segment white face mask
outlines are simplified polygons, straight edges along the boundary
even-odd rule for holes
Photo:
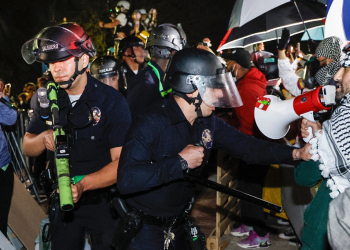
[[[234,82],[237,82],[237,78],[238,68],[237,68],[235,73],[234,70],[236,65],[235,63],[231,71],[233,74],[233,78]]]

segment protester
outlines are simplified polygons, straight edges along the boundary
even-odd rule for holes
[[[261,140],[245,135],[212,114],[216,107],[231,107],[243,104],[230,73],[226,73],[225,69],[217,57],[208,51],[191,48],[181,50],[174,55],[165,79],[173,89],[171,96],[151,112],[137,118],[128,133],[121,156],[117,183],[120,194],[127,195],[126,199],[127,205],[144,214],[143,226],[131,241],[128,249],[164,249],[168,243],[172,245],[174,249],[186,249],[184,222],[182,217],[184,210],[190,206],[193,195],[193,185],[184,180],[184,171],[194,170],[207,160],[212,148],[221,149],[249,163],[258,164],[265,164],[287,162],[291,163],[298,159],[310,160],[309,146],[302,149],[298,149]],[[176,241],[165,241],[168,235]],[[270,243],[266,241],[262,243],[266,246]]]
[[[238,90],[244,105],[240,107],[236,107],[233,111],[233,123],[238,130],[247,135],[259,137],[259,133],[254,120],[254,113],[256,102],[259,97],[267,94],[266,89],[266,79],[263,73],[256,68],[251,66],[251,56],[249,52],[243,49],[233,49],[231,53],[223,52],[222,57],[226,60],[227,70],[235,77]],[[231,230],[231,234],[235,236],[250,236],[238,242],[237,245],[241,247],[256,247],[256,243],[260,240],[270,242],[269,234],[265,222],[265,216],[263,208],[242,200],[241,203],[241,215],[244,222],[239,227]],[[257,197],[262,198],[263,187],[266,175],[269,169],[269,165],[249,165],[245,162],[241,160],[238,175],[239,185],[238,189],[241,191]]]
[[[147,31],[150,32],[156,27],[157,27],[157,10],[155,8],[151,8],[149,12],[148,17],[146,18],[144,22],[147,26]]]
[[[341,68],[334,76],[334,80],[337,81],[339,86],[336,92],[336,98],[341,101],[340,106],[335,109],[330,119],[322,123],[317,123],[303,119],[301,131],[304,138],[309,135],[308,131],[308,127],[312,127],[312,132],[315,137],[313,140],[315,141],[313,148],[318,149],[313,153],[315,162],[302,163],[296,170],[296,179],[298,180],[300,174],[303,179],[307,178],[311,179],[310,183],[322,180],[321,186],[319,188],[313,201],[305,212],[304,217],[305,224],[302,239],[303,249],[327,249],[328,245],[327,234],[327,221],[329,202],[350,187],[349,177],[350,178],[349,170],[350,166],[348,145],[349,132],[348,125],[350,121],[350,63],[350,53],[349,46],[346,46],[343,51],[347,54],[340,64]],[[302,169],[305,172],[299,173]],[[334,68],[339,67],[334,64]]]
[[[130,32],[132,29],[133,24],[132,19],[128,12],[130,8],[130,3],[127,1],[122,0],[124,1],[121,1],[117,2],[116,7],[118,15],[116,17],[113,21],[109,23],[105,23],[101,21],[99,22],[99,26],[103,28],[114,29],[114,34],[120,33],[122,32],[126,36],[130,35]]]
[[[341,42],[339,38],[335,37],[328,37],[323,40],[319,45],[316,50],[315,55],[316,59],[320,62],[320,66],[319,70],[315,69],[313,70],[318,72],[313,76],[319,85],[324,85],[328,84],[331,78],[332,78],[339,68],[339,64],[341,57]],[[289,41],[289,30],[285,29],[284,28],[283,33],[278,46],[279,51],[278,52],[279,57],[278,62],[279,74],[283,81],[284,86],[292,95],[296,96],[300,95],[305,87],[305,83],[308,84],[307,81],[303,83],[303,79],[295,73],[296,68],[295,70],[291,65],[284,52],[284,50],[287,45]],[[310,67],[314,67],[314,65],[310,65]],[[312,86],[307,86],[310,88]]]
[[[11,156],[9,152],[6,139],[2,130],[1,126],[0,127],[0,195],[1,199],[0,206],[0,231],[3,235],[7,236],[7,228],[8,216],[10,208],[13,189],[14,178],[13,173],[13,168],[11,162]],[[10,108],[1,102],[0,103],[0,125],[2,125],[9,126],[15,124],[17,117],[17,112],[13,109]],[[3,79],[0,79],[0,98],[3,98],[7,101],[9,101],[8,95],[7,97],[4,92],[5,87]]]
[[[145,32],[146,31],[148,30],[148,27],[145,21],[146,21],[147,15],[147,13],[145,9],[139,9],[139,11],[141,15],[140,24]]]
[[[251,55],[252,60],[254,64],[258,64],[256,63],[261,62],[259,59],[260,58],[265,59],[263,58],[267,58],[273,56],[273,53],[265,51],[265,46],[263,42],[262,42],[255,45],[255,52],[252,52]]]
[[[22,46],[22,55],[27,63],[39,62],[48,64],[54,81],[59,87],[57,95],[59,110],[59,124],[66,128],[65,133],[70,135],[75,140],[66,142],[70,148],[69,165],[70,175],[76,182],[71,185],[74,209],[68,212],[64,212],[53,204],[50,211],[51,244],[53,249],[72,250],[83,249],[86,232],[91,240],[92,249],[109,249],[110,241],[117,225],[110,213],[110,204],[111,190],[115,185],[120,154],[126,133],[131,121],[129,110],[126,101],[119,92],[95,79],[86,72],[89,62],[89,57],[94,57],[96,53],[92,40],[79,25],[72,23],[67,23],[45,28]],[[55,151],[55,144],[51,128],[40,115],[39,105],[34,111],[34,115],[25,134],[23,144],[23,153],[28,156],[37,156],[45,150]],[[71,44],[78,46],[71,49]],[[33,50],[41,52],[33,54]]]
[[[140,22],[141,16],[141,14],[139,10],[135,10],[132,15],[133,23],[133,28],[130,32],[130,35],[134,35],[135,36],[139,35],[140,32],[144,30],[144,29]]]

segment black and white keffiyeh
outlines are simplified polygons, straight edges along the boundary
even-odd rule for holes
[[[341,47],[342,41],[337,37],[332,36],[332,37],[325,38],[319,45],[316,50],[315,52],[315,56],[316,58],[320,57],[324,57],[329,59],[333,59],[333,61],[329,64],[327,66],[323,67],[316,73],[315,78],[318,83],[323,86],[324,85],[328,84],[330,80],[340,68],[340,61],[342,56]]]
[[[346,188],[350,187],[350,130],[349,126],[350,122],[350,92],[342,100],[342,105],[337,108],[333,113],[330,120],[324,121],[322,131],[324,132],[318,138],[317,149],[321,164],[319,167],[322,172],[321,173],[324,178],[328,178],[327,185],[331,190],[330,197],[335,198],[340,193],[344,192]]]
[[[347,51],[344,57],[341,62],[341,67],[347,68],[350,67],[350,51]]]

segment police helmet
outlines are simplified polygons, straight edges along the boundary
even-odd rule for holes
[[[45,28],[38,33],[35,37],[24,44],[21,51],[24,59],[29,65],[36,61],[43,63],[51,63],[67,59],[73,56],[77,58],[81,57],[84,53],[93,58],[96,54],[96,50],[92,41],[88,34],[84,30],[82,27],[74,23],[66,23]]]
[[[185,47],[187,41],[186,40],[186,35],[182,28],[178,26],[173,25],[173,24],[166,23],[160,25],[151,31],[147,44],[146,48],[151,48],[149,47],[155,46],[166,47],[174,50],[179,51]]]
[[[129,10],[130,8],[130,3],[128,1],[124,1],[125,0],[121,1],[118,1],[116,5],[117,12],[121,12],[119,11],[123,6],[124,10]]]
[[[129,36],[124,38],[120,41],[118,54],[119,56],[123,56],[127,49],[127,48],[131,48],[135,46],[142,47],[144,48],[145,46],[144,42],[140,39],[134,36]]]
[[[226,71],[218,58],[214,54],[207,51],[195,48],[186,48],[176,53],[173,57],[171,61],[167,72],[165,81],[170,84],[175,95],[179,93],[182,98],[187,93],[191,93],[198,89],[200,97],[206,104],[224,108],[233,107],[237,107],[243,105],[241,98],[237,89],[231,73]]]
[[[147,41],[147,40],[149,36],[149,32],[145,30],[141,31],[138,35],[135,36],[142,40],[146,45]]]
[[[101,79],[113,76],[118,75],[118,69],[120,68],[121,64],[121,63],[112,56],[103,56],[95,59],[91,64],[90,69],[91,75],[97,79]]]

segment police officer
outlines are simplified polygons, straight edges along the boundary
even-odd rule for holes
[[[149,52],[151,57],[150,65],[161,69],[160,75],[163,76],[170,58],[178,51],[184,48],[187,42],[186,34],[181,27],[172,24],[166,23],[160,25],[151,32],[147,43],[146,48]],[[163,80],[163,77],[160,78]]]
[[[137,118],[128,132],[121,156],[117,183],[119,192],[127,196],[126,203],[131,207],[144,213],[143,227],[136,235],[131,242],[128,249],[164,249],[165,243],[164,237],[171,234],[175,249],[186,249],[184,233],[181,220],[181,215],[188,206],[193,194],[193,186],[184,180],[184,170],[198,168],[208,157],[212,148],[221,149],[249,163],[259,164],[286,163],[301,159],[308,160],[312,157],[308,152],[311,146],[300,149],[261,140],[245,135],[212,114],[216,107],[233,107],[243,105],[231,74],[225,70],[217,57],[210,52],[193,48],[181,50],[174,55],[165,80],[169,82],[173,90],[171,96],[151,112],[144,116]]]
[[[72,23],[65,23],[59,25],[46,28],[41,31],[32,39],[25,43],[22,47],[22,55],[27,63],[39,62],[48,64],[54,80],[59,86],[57,95],[59,110],[59,123],[67,128],[66,133],[70,134],[73,140],[69,142],[70,150],[69,164],[71,177],[76,178],[72,190],[73,201],[75,205],[71,212],[58,211],[52,225],[52,249],[72,250],[83,249],[85,233],[89,234],[92,244],[92,249],[109,249],[110,240],[116,225],[110,214],[108,195],[111,186],[115,184],[120,154],[126,133],[130,124],[130,114],[126,101],[119,92],[94,79],[91,75],[86,73],[90,57],[95,56],[96,52],[90,37],[79,25]],[[23,152],[28,156],[38,156],[45,148],[54,151],[53,133],[45,122],[40,116],[40,109],[38,105],[25,135],[23,145]]]
[[[123,93],[123,95],[126,90],[127,86],[122,83],[125,83],[121,80],[119,83],[119,78],[121,63],[116,59],[112,56],[102,56],[95,58],[91,64],[90,69],[91,75],[100,81],[118,90],[122,93]]]
[[[153,105],[159,102],[171,91],[171,87],[169,85],[165,85],[163,81],[164,76],[167,65],[171,57],[178,51],[184,48],[186,44],[186,36],[182,28],[171,24],[162,24],[152,31],[148,40],[146,49],[150,52],[151,60],[147,63],[147,67],[141,74],[137,74],[134,85],[129,88],[127,98],[133,118],[140,114],[142,114]]]
[[[128,36],[120,41],[119,55],[123,57],[124,61],[121,69],[125,76],[121,81],[127,80],[127,101],[129,105],[132,117],[135,117],[139,114],[144,112],[150,105],[159,101],[162,97],[159,91],[159,80],[152,69],[145,61],[146,52],[144,49],[145,44],[138,38],[134,36]]]

